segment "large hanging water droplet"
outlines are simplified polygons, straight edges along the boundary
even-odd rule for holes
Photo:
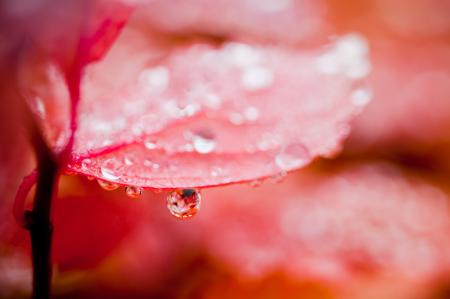
[[[195,189],[178,189],[169,193],[167,197],[167,206],[171,214],[180,219],[185,219],[190,218],[196,214],[199,211],[201,203],[201,195],[199,191]]]
[[[135,186],[127,186],[125,190],[127,195],[128,196],[132,198],[138,198],[142,193],[142,188]]]
[[[100,186],[105,190],[110,191],[117,189],[119,186],[118,184],[111,182],[106,181],[104,180],[98,179],[97,181]]]
[[[198,131],[200,132],[195,132],[193,136],[192,137],[192,143],[195,151],[201,154],[206,154],[211,152],[215,149],[216,145],[216,141],[213,134],[207,131]]]
[[[306,165],[311,159],[310,153],[307,148],[300,143],[294,143],[287,146],[280,151],[275,158],[275,162],[281,169],[286,171],[290,170]]]

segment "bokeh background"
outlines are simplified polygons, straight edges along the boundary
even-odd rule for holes
[[[183,35],[192,34],[249,40],[258,42],[314,47],[334,35],[355,32],[362,34],[370,41],[372,71],[367,83],[373,94],[372,103],[352,122],[352,131],[338,156],[314,161],[310,166],[291,173],[281,181],[275,178],[264,181],[261,185],[247,184],[203,189],[203,205],[199,214],[187,222],[176,219],[166,210],[165,193],[146,192],[138,200],[128,198],[122,190],[107,192],[85,177],[65,175],[61,178],[58,197],[54,204],[54,298],[332,298],[439,299],[450,298],[450,153],[450,1],[444,0],[331,0],[308,1],[304,0],[224,1],[201,0],[173,1],[128,1],[143,7],[130,17],[137,22],[143,22],[159,35]],[[0,54],[3,66],[0,75],[0,298],[27,298],[31,292],[30,248],[27,232],[14,221],[12,213],[13,199],[21,179],[34,168],[35,163],[24,125],[24,119],[10,87],[16,78],[8,63],[23,36],[32,26],[45,37],[48,30],[58,25],[70,32],[70,18],[61,18],[60,9],[74,16],[83,11],[74,0],[63,4],[53,1],[6,1],[1,2]]]

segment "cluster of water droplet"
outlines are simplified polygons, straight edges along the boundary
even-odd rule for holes
[[[126,195],[132,198],[138,198],[142,193],[142,188],[135,186],[126,186],[125,189]],[[110,191],[111,191],[115,190],[119,188],[119,184],[113,182],[107,181],[101,179],[97,179],[98,184],[105,190]]]
[[[167,194],[167,207],[171,214],[177,218],[182,219],[187,219],[193,217],[199,211],[201,203],[201,195],[199,190],[195,189],[175,189]],[[126,186],[125,191],[126,195],[132,198],[139,198],[142,194],[143,188],[135,186]],[[101,179],[97,179],[98,184],[105,190],[110,191],[115,190],[119,188],[119,184],[112,182],[106,181]]]
[[[352,33],[339,38],[327,52],[318,57],[316,64],[317,70],[321,73],[329,75],[341,74],[357,82],[364,79],[371,71],[372,67],[369,58],[368,60],[369,50],[369,45],[366,39],[362,36],[356,33]],[[358,107],[365,107],[372,99],[372,94],[371,90],[364,86],[358,86],[351,92],[350,99],[353,104]]]

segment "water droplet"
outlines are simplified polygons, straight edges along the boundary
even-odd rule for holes
[[[336,45],[336,50],[342,55],[348,57],[360,57],[368,54],[369,50],[369,45],[367,39],[363,36],[359,34],[355,33],[351,33],[346,35],[345,35],[338,39]]]
[[[280,167],[283,170],[290,170],[306,165],[311,159],[310,154],[307,148],[300,143],[294,143],[289,145],[284,148],[276,155],[275,160],[276,165]]]
[[[196,103],[192,103],[190,104],[189,104],[184,107],[180,107],[180,109],[182,116],[189,117],[194,115],[198,112],[199,112],[201,107],[197,104]]]
[[[110,191],[117,189],[120,186],[117,184],[112,182],[104,181],[106,180],[97,179],[98,184],[105,190]]]
[[[256,121],[259,117],[260,114],[258,109],[256,107],[250,106],[252,107],[247,107],[244,112],[244,114],[245,118],[249,121]]]
[[[131,183],[132,182],[132,178],[125,176],[126,177],[122,177],[122,181],[125,183]]]
[[[286,178],[287,174],[287,172],[286,171],[282,171],[270,177],[270,182],[275,183],[280,183]]]
[[[109,159],[109,160],[104,161],[100,169],[102,175],[106,180],[113,181],[117,181],[121,176],[117,171],[120,166],[117,160],[113,159]]]
[[[132,198],[138,198],[142,193],[142,188],[135,186],[127,186],[125,190],[127,195],[128,196]]]
[[[111,145],[113,143],[112,140],[108,139],[105,139],[101,144],[101,146],[105,147]]]
[[[241,125],[243,124],[245,119],[244,118],[241,114],[236,112],[233,112],[229,114],[229,118],[228,116],[230,122],[235,125]]]
[[[281,142],[278,137],[279,136],[274,135],[271,133],[264,133],[261,137],[257,144],[257,149],[261,151],[264,151],[272,149],[279,147]]]
[[[128,166],[129,166],[133,165],[133,161],[128,157],[124,157],[124,164]]]
[[[220,167],[216,166],[213,166],[210,172],[210,175],[213,177],[220,177],[224,175],[224,169]]]
[[[370,102],[372,99],[372,93],[369,89],[365,88],[358,88],[352,92],[350,96],[351,98],[352,103],[356,106],[361,107],[363,107],[370,103]]]
[[[201,154],[206,154],[211,152],[215,149],[216,145],[216,139],[215,141],[214,136],[211,132],[207,131],[197,131],[199,132],[194,132],[192,136],[192,141],[193,147],[195,151]]]
[[[144,145],[147,149],[152,150],[156,149],[157,145],[156,141],[154,139],[150,138],[144,141]]]
[[[318,71],[323,74],[329,74],[329,75],[333,74],[337,74],[339,71],[339,64],[334,54],[335,53],[326,53],[321,55],[316,59],[315,63]]]
[[[162,92],[168,87],[170,78],[170,74],[168,68],[161,66],[143,70],[139,77],[141,84],[148,86],[149,91],[154,92]]]
[[[255,48],[247,44],[241,43],[232,42],[226,44],[224,50],[225,48],[225,53],[230,61],[230,62],[239,67],[245,67],[253,65],[260,63],[263,57],[261,52]]]
[[[251,66],[253,67],[246,68],[243,73],[241,79],[241,83],[246,90],[251,91],[257,91],[269,87],[273,82],[274,78],[273,74],[271,70],[267,68],[259,66]]]
[[[143,163],[145,167],[146,167],[154,169],[159,169],[160,167],[161,166],[157,163],[150,160],[146,159]]]
[[[217,95],[212,93],[210,93],[206,95],[204,99],[205,103],[206,106],[212,109],[219,109],[222,103],[222,102],[221,98]]]
[[[195,189],[178,189],[169,193],[167,197],[167,206],[171,214],[180,219],[186,219],[191,217],[195,215],[199,211],[201,202],[201,196],[199,191]]]
[[[316,66],[319,72],[330,75],[341,73],[350,78],[355,79],[360,79],[368,75],[371,70],[371,63],[367,57],[369,52],[369,46],[367,40],[361,35],[352,33],[344,36],[336,40],[336,42],[330,50],[317,58],[316,62]]]
[[[83,159],[81,165],[83,171],[84,171],[88,170],[90,165],[91,165],[92,162],[91,159],[87,158],[85,159]]]
[[[258,187],[262,185],[262,180],[260,179],[255,179],[257,180],[253,180],[249,182],[248,183],[249,186],[254,188]]]
[[[66,169],[64,172],[65,176],[66,175],[72,176],[78,174],[72,170],[69,168],[70,169]]]

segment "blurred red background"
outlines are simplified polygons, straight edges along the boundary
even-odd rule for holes
[[[374,99],[352,123],[352,131],[340,154],[334,158],[318,160],[311,165],[290,174],[280,184],[269,179],[257,188],[245,184],[204,189],[202,210],[192,220],[180,221],[171,216],[165,206],[165,193],[146,192],[137,200],[128,198],[122,189],[108,192],[98,187],[97,183],[80,176],[62,176],[54,207],[54,298],[378,298],[401,299],[450,298],[449,175],[450,165],[450,1],[403,0],[327,1],[228,1],[191,0],[187,1],[149,1],[131,15],[131,22],[145,23],[153,33],[181,38],[192,35],[202,35],[280,45],[315,47],[332,35],[356,32],[363,34],[369,41],[373,68],[368,80]],[[31,285],[28,234],[13,220],[12,209],[13,198],[21,179],[33,169],[35,163],[23,124],[24,120],[13,88],[15,71],[10,63],[21,35],[30,26],[39,27],[43,42],[48,43],[46,32],[51,24],[73,23],[58,14],[38,7],[60,7],[50,1],[37,1],[36,7],[31,7],[31,1],[4,1],[1,5],[4,18],[2,22],[0,53],[2,68],[0,72],[0,187],[1,191],[0,220],[0,298],[25,298],[29,296]],[[76,20],[78,5],[73,2],[67,12]],[[73,45],[66,43],[61,53],[73,52]]]

